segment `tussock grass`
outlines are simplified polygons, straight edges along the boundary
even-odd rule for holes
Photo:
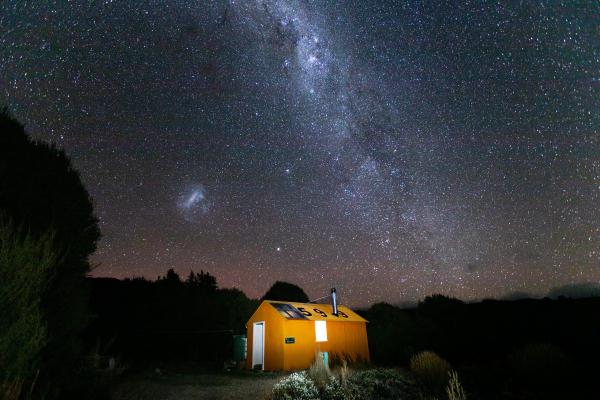
[[[425,351],[412,356],[410,362],[410,370],[418,381],[426,387],[431,390],[438,393],[442,393],[444,392],[449,380],[451,368],[450,364],[445,360],[432,351]]]
[[[21,396],[23,384],[23,381],[19,380],[15,380],[17,381],[12,381],[0,382],[0,399],[5,400],[18,400]]]
[[[332,374],[328,366],[325,364],[321,354],[316,354],[315,359],[307,371],[308,378],[312,380],[318,389],[321,390],[327,385]]]
[[[446,393],[448,397],[448,400],[466,400],[467,398],[465,391],[458,377],[458,373],[454,370],[449,373],[449,380],[448,385],[446,388]]]

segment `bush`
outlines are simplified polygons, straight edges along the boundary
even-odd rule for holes
[[[394,306],[384,303],[379,303],[372,306],[364,317],[370,321],[367,327],[369,342],[369,348],[371,359],[376,365],[403,365],[408,364],[411,355],[414,354],[414,348],[422,348],[422,342],[427,335],[420,331],[419,324],[417,320],[406,311]]]
[[[551,391],[555,389],[555,386],[560,385],[568,376],[571,370],[572,363],[568,356],[557,346],[547,343],[539,343],[526,345],[509,356],[509,364],[515,375],[518,382],[530,389],[536,390]]]
[[[418,399],[419,394],[413,382],[393,370],[379,369],[371,369],[343,375],[339,378],[330,374],[320,391],[306,371],[291,374],[273,387],[272,400],[296,400],[311,399],[334,400],[393,400],[400,399],[405,400]],[[348,376],[347,380],[344,375]]]
[[[300,372],[296,372],[291,374],[274,385],[272,392],[272,400],[315,400],[319,399],[319,392],[317,388],[306,372],[305,370]]]
[[[54,244],[53,234],[46,234],[36,240],[4,219],[0,223],[0,316],[0,382],[5,392],[16,392],[18,387],[27,381],[31,382],[36,379],[42,352],[47,341],[47,328],[42,309],[41,298],[52,279],[52,271],[59,261]]]
[[[7,261],[16,263],[17,272],[3,261],[1,268],[6,277],[0,277],[3,307],[9,308],[0,310],[0,333],[12,335],[7,342],[3,340],[0,351],[4,360],[11,359],[18,363],[10,369],[31,369],[33,365],[39,371],[38,388],[43,387],[47,398],[64,398],[60,391],[73,383],[72,375],[80,354],[80,335],[88,320],[87,300],[85,278],[90,269],[88,258],[95,250],[100,233],[91,198],[82,183],[79,175],[63,151],[42,142],[32,141],[26,133],[23,126],[4,109],[0,109],[0,209],[15,225],[26,229],[28,239],[17,245],[20,253]],[[48,241],[48,232],[52,232],[52,245]],[[24,278],[28,273],[32,281]],[[15,346],[15,340],[23,344]],[[46,276],[48,272],[52,275],[50,279]],[[36,256],[40,262],[36,265]],[[25,265],[24,260],[31,264]]]
[[[430,351],[425,351],[412,356],[410,362],[410,368],[416,379],[432,391],[442,393],[445,389],[447,385],[451,368],[450,364],[435,353]]]
[[[327,383],[324,387],[321,393],[321,400],[348,400],[352,399],[347,390],[347,385],[343,385],[342,381],[334,376],[330,376]]]
[[[335,375],[331,374],[329,375],[328,380],[321,392],[321,398],[324,400],[343,400],[352,398],[349,392],[349,381],[350,371],[346,360],[342,358],[337,358],[339,365],[335,370]]]
[[[371,369],[354,373],[349,377],[347,392],[353,397],[347,397],[350,398],[364,400],[371,399],[375,400],[394,399],[410,399],[417,398],[418,393],[413,382],[400,374],[397,371],[389,369]]]

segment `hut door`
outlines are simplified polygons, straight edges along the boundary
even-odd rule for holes
[[[253,324],[252,362],[253,368],[263,370],[264,368],[264,321],[258,322]]]

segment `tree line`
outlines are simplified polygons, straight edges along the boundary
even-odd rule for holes
[[[0,110],[0,397],[10,399],[46,399],[91,398],[82,386],[89,385],[84,372],[104,367],[97,361],[120,357],[131,365],[145,366],[171,362],[191,361],[218,368],[232,355],[232,335],[245,333],[245,324],[261,300],[251,299],[239,290],[219,288],[215,277],[206,271],[193,272],[182,279],[173,269],[153,282],[142,278],[120,280],[108,278],[89,278],[90,258],[101,235],[91,199],[65,152],[51,145],[30,139],[22,125],[4,110]],[[414,308],[406,309],[383,303],[358,312],[368,320],[368,338],[372,362],[379,365],[406,366],[412,355],[424,350],[433,350],[453,364],[466,379],[466,385],[480,398],[573,398],[573,392],[581,393],[593,386],[600,350],[600,298],[577,299],[497,301],[491,300],[470,304],[438,295],[426,298]],[[301,288],[285,282],[276,282],[262,298],[305,302],[309,299]]]

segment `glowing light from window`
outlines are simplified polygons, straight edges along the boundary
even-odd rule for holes
[[[327,332],[326,321],[315,321],[316,342],[326,342],[327,340]]]

